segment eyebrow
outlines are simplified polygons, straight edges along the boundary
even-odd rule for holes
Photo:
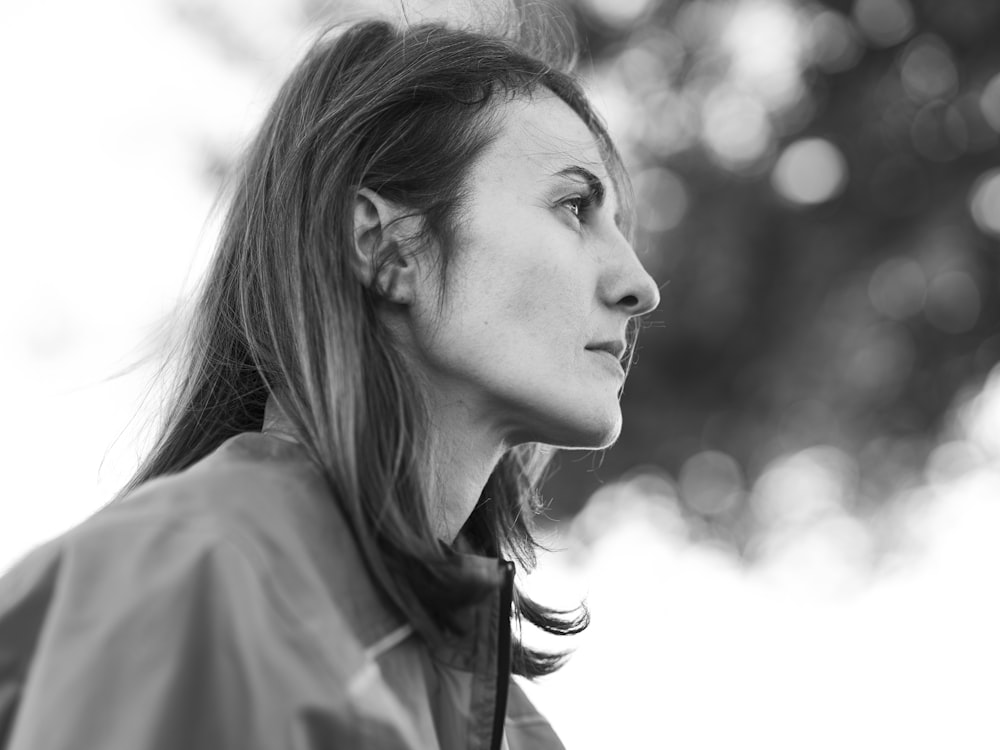
[[[555,176],[570,176],[582,179],[593,193],[595,201],[598,205],[603,205],[607,191],[603,182],[599,177],[589,170],[581,166],[575,165],[563,169],[555,173]]]
[[[572,165],[556,172],[553,176],[568,176],[582,179],[593,193],[594,199],[598,206],[603,206],[607,192],[604,182],[595,174],[589,170],[579,165]],[[623,217],[620,211],[616,211],[613,220],[620,230],[624,231]]]

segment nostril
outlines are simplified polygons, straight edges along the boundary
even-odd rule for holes
[[[638,298],[634,295],[627,295],[620,300],[620,305],[630,309],[636,307],[639,303]]]

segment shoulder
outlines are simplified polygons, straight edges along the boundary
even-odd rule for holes
[[[252,537],[220,513],[186,508],[179,502],[172,506],[163,500],[177,490],[170,482],[170,493],[154,493],[147,502],[126,502],[107,507],[64,534],[39,547],[0,579],[0,637],[8,644],[13,637],[41,639],[52,623],[84,633],[88,630],[130,628],[140,621],[150,626],[152,632],[161,631],[175,633],[198,626],[191,617],[214,616],[220,624],[229,615],[235,620],[252,612],[257,626],[294,629],[294,619],[281,613],[281,597],[269,584],[268,560],[260,557],[246,540]],[[21,643],[27,652],[40,644]],[[12,634],[12,623],[19,625]]]
[[[125,497],[110,504],[40,549],[13,577],[28,578],[44,569],[63,583],[70,579],[90,580],[89,588],[123,596],[143,594],[145,584],[157,580],[176,589],[200,587],[209,577],[244,578],[278,601],[307,594],[310,588],[303,579],[318,564],[311,552],[316,535],[345,533],[336,518],[335,504],[319,475],[298,447],[263,435],[249,433],[235,437],[185,471],[151,480]],[[113,584],[127,570],[135,589]]]
[[[370,660],[361,641],[334,608],[325,620],[323,634],[299,614],[240,547],[209,526],[172,520],[159,530],[118,520],[39,550],[0,584],[0,726],[9,730],[10,749],[96,747],[112,749],[180,747],[203,750],[219,747],[263,748],[362,747],[366,736],[387,737],[386,747],[417,747],[401,739],[412,732],[408,718],[399,712],[386,685],[369,685]],[[99,549],[111,540],[117,547],[113,556]],[[355,694],[363,683],[368,702],[361,704]]]
[[[254,433],[237,436],[188,470],[148,482],[122,500],[105,507],[73,529],[35,551],[0,581],[0,612],[30,603],[37,615],[60,589],[65,593],[80,590],[85,609],[105,619],[160,592],[169,592],[172,599],[209,597],[211,606],[237,612],[258,607],[262,622],[293,631],[314,632],[335,623],[363,647],[399,625],[375,591],[334,498],[301,448],[276,438]]]
[[[182,472],[154,479],[142,485],[125,498],[106,507],[92,519],[160,516],[214,518],[219,522],[251,527],[273,523],[277,517],[298,513],[315,514],[329,511],[333,504],[321,475],[299,446],[280,439],[257,433],[244,433],[229,440],[208,456]]]
[[[353,609],[375,610],[324,574],[353,565],[343,549],[320,560],[315,550],[339,534],[330,496],[302,456],[252,437],[237,440],[186,472],[148,484],[123,501],[108,506],[69,532],[35,550],[0,580],[0,728],[12,716],[16,700],[21,734],[36,739],[54,730],[45,716],[54,704],[80,707],[67,726],[95,742],[81,741],[77,746],[138,747],[160,727],[211,728],[201,736],[233,740],[252,728],[258,739],[239,746],[285,746],[263,741],[302,706],[323,704],[328,707],[329,731],[351,736],[359,707],[352,697],[355,683],[370,671],[367,643],[374,635],[363,630]],[[108,717],[121,709],[143,721],[109,722]],[[129,739],[118,742],[102,741],[111,731]],[[178,736],[173,746],[199,747]],[[389,726],[377,715],[365,726]],[[354,589],[369,590],[364,580],[354,580]]]
[[[286,595],[303,598],[296,606],[305,617],[310,613],[309,595],[349,599],[350,591],[339,591],[335,584],[348,573],[362,574],[360,555],[338,504],[321,474],[299,445],[258,433],[245,433],[232,438],[209,456],[181,473],[151,480],[119,502],[110,505],[94,516],[77,533],[106,535],[138,525],[151,534],[162,528],[192,529],[193,540],[211,544],[223,542],[233,547]]]

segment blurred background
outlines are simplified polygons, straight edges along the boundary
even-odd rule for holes
[[[568,606],[586,596],[595,620],[566,669],[529,689],[571,748],[643,747],[726,748],[994,748],[1000,746],[995,706],[1000,687],[1000,606],[995,593],[1000,562],[1000,60],[1000,2],[974,0],[562,0],[582,47],[580,74],[626,155],[638,192],[640,256],[662,286],[663,303],[647,322],[623,401],[625,428],[618,445],[603,454],[565,454],[545,490],[551,504],[545,536],[554,550],[525,584],[541,598]],[[104,504],[134,469],[157,398],[149,368],[129,368],[158,342],[179,298],[196,282],[212,250],[214,193],[315,28],[329,19],[398,10],[393,2],[298,0],[52,0],[0,8],[0,165],[0,333],[4,488],[0,496],[0,568]],[[468,2],[408,2],[410,16],[467,16]]]

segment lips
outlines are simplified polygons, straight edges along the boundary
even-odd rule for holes
[[[596,351],[605,351],[612,355],[617,359],[621,358],[625,351],[626,345],[624,341],[616,340],[611,340],[588,345],[585,349]]]

